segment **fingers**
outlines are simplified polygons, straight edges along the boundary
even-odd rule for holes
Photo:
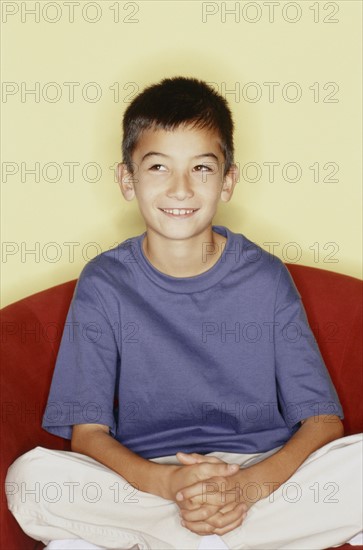
[[[180,515],[183,520],[189,522],[206,521],[216,527],[219,527],[214,523],[217,518],[224,518],[228,522],[233,521],[238,518],[238,514],[236,517],[227,514],[230,512],[236,512],[236,508],[241,511],[239,515],[247,511],[247,505],[244,503],[231,502],[223,507],[210,505],[205,505],[192,509],[184,508],[180,510]]]
[[[208,518],[208,523],[216,529],[220,529],[221,530],[231,526],[237,523],[241,524],[243,520],[247,515],[246,506],[244,503],[241,503],[229,510],[224,513],[221,510],[214,515]]]
[[[213,532],[211,533],[218,535],[222,535],[242,525],[243,522],[247,514],[243,513],[241,518],[240,518],[232,523],[222,528],[215,528]]]
[[[220,507],[216,506],[206,505],[202,505],[204,506],[199,506],[192,509],[181,509],[180,514],[181,519],[187,522],[199,522],[206,521],[220,511]]]
[[[239,464],[226,464],[228,463],[214,464],[202,463],[193,466],[193,468],[198,468],[195,474],[197,479],[204,480],[207,484],[211,478],[215,478],[220,477],[223,482],[223,478],[234,475],[239,471]],[[182,500],[184,494],[186,494],[186,498],[190,498],[202,492],[203,488],[201,484],[202,481],[194,484],[188,485],[184,488],[180,489],[176,495],[176,500]],[[191,492],[185,493],[188,488]],[[198,486],[198,489],[194,488]]]
[[[226,514],[226,512],[228,512],[235,509],[236,507],[241,505],[242,512],[245,513],[248,511],[248,505],[244,501],[242,502],[231,502],[227,504],[222,508],[219,509],[218,512],[223,512],[221,513]]]
[[[197,522],[193,522],[189,523],[184,521],[181,521],[182,526],[197,534],[201,536],[205,536],[207,535],[214,534],[214,527],[208,524],[209,523]]]
[[[197,453],[191,453],[177,452],[176,455],[179,461],[185,463],[189,464],[206,462],[209,463],[224,463],[222,460],[217,458],[218,457],[207,456]]]
[[[203,521],[189,521],[185,519],[182,520],[182,525],[192,531],[202,536],[204,535],[213,534],[222,535],[232,530],[241,525],[246,516],[245,508],[242,503],[240,504],[232,510],[224,514],[220,511],[207,519]]]
[[[188,510],[195,510],[200,509],[201,505],[199,502],[195,502],[195,499],[187,499],[176,503],[181,511]]]
[[[203,461],[198,457],[194,456],[194,453],[189,453],[177,452],[176,455],[179,461],[185,464],[194,464]]]
[[[195,496],[190,499],[183,499],[183,501],[177,501],[178,504],[184,503],[193,503],[180,508],[191,509],[195,509],[201,506],[217,506],[219,509],[227,504],[234,503],[235,505],[241,503],[243,499],[243,495],[239,492],[235,493],[227,492],[218,492],[213,493],[203,493]]]
[[[240,488],[238,483],[236,483],[234,488],[228,487],[225,479],[223,476],[217,476],[205,480],[199,481],[178,491],[175,498],[178,503],[184,500],[194,498],[196,502],[203,504],[220,505],[234,500],[240,503],[242,495],[242,489]]]

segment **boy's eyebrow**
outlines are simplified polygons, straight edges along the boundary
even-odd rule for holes
[[[152,151],[147,153],[142,157],[141,162],[143,162],[147,157],[156,155],[161,156],[168,158],[170,158],[169,156],[159,152]],[[205,153],[194,156],[193,158],[210,157],[211,157],[218,161],[218,157],[213,153],[211,152],[207,152],[209,153]]]

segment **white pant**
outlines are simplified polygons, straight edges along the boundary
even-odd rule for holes
[[[54,539],[83,539],[107,549],[126,549],[138,544],[141,549],[154,549],[198,550],[202,537],[181,526],[178,505],[172,501],[135,489],[120,475],[88,456],[76,452],[51,450],[39,446],[19,457],[9,468],[5,482],[9,509],[25,533],[46,545]],[[362,434],[356,434],[332,441],[311,454],[289,480],[268,496],[252,505],[242,525],[221,537],[229,549],[281,549],[316,550],[341,545],[362,531],[362,453]],[[221,452],[207,453],[228,462],[236,462],[245,466],[258,462],[277,451],[279,447],[266,453],[244,454]],[[175,455],[150,459],[159,463],[179,464]]]

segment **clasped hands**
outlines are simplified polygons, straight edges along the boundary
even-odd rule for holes
[[[176,455],[181,465],[169,465],[168,482],[171,497],[178,505],[180,509],[181,524],[198,535],[208,535],[213,534],[222,535],[241,525],[247,514],[248,509],[253,504],[244,500],[240,483],[242,476],[239,464],[231,465],[215,457],[194,453],[188,454],[179,451]]]

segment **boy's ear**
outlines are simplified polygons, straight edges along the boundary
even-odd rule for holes
[[[224,176],[222,188],[221,193],[221,197],[220,197],[223,202],[228,202],[231,198],[233,194],[234,188],[236,184],[239,180],[239,169],[236,164],[232,164],[226,175]]]
[[[128,169],[126,163],[119,163],[116,170],[117,176],[117,180],[121,191],[123,195],[126,200],[130,201],[134,198],[135,194],[134,185],[134,179],[132,173]]]

